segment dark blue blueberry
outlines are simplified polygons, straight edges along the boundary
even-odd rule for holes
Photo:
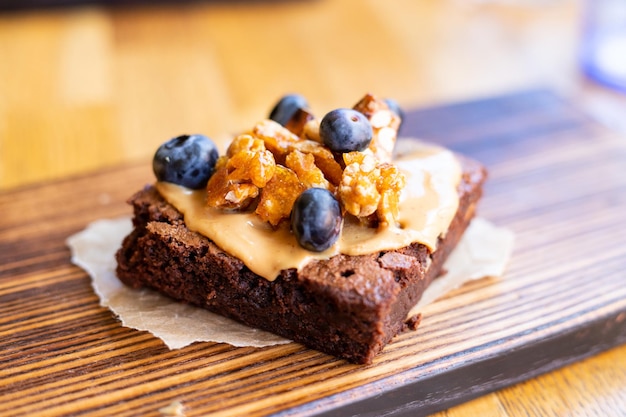
[[[271,119],[284,126],[287,124],[287,123],[299,109],[308,109],[308,102],[303,96],[296,94],[290,94],[282,97],[271,111],[269,117]]]
[[[215,164],[219,156],[217,148],[213,141],[204,135],[195,134],[178,136],[162,144],[157,150],[153,159],[153,170],[157,180],[174,183],[192,189],[199,189],[204,188],[213,172]]]
[[[302,193],[296,200],[293,207],[291,215],[291,228],[299,244],[304,248],[311,251],[320,252],[330,248],[336,241],[340,235],[343,217],[342,216],[340,204],[331,192],[322,188],[309,188]]]
[[[368,147],[372,139],[373,131],[369,120],[361,113],[352,109],[346,109],[340,108],[327,113],[323,118],[320,124],[320,135],[325,145],[333,151],[343,153],[355,151],[363,151]]]
[[[404,112],[397,102],[393,99],[387,98],[388,99],[384,99],[384,101],[392,112],[394,112],[400,119],[400,124],[398,130],[399,130],[402,125],[405,116]]]

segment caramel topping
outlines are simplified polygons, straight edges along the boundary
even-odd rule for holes
[[[398,224],[376,229],[363,226],[346,218],[340,239],[333,247],[321,253],[311,252],[300,247],[285,221],[276,230],[264,222],[253,212],[231,212],[205,206],[206,190],[193,191],[173,184],[161,182],[156,184],[159,193],[183,214],[188,228],[209,238],[225,251],[241,260],[251,271],[273,282],[281,270],[292,268],[300,269],[312,259],[327,259],[336,254],[359,255],[401,248],[415,242],[425,244],[432,252],[436,249],[438,237],[445,234],[458,208],[458,186],[462,172],[458,161],[450,151],[430,145],[419,145],[409,154],[396,159],[393,163],[406,175],[406,185],[400,198]]]

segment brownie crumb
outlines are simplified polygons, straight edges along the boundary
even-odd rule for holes
[[[412,316],[405,321],[404,331],[405,330],[409,330],[416,331],[418,327],[421,322],[422,318],[422,314],[418,312],[418,314]]]

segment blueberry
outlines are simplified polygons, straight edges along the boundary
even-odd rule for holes
[[[287,123],[299,109],[304,109],[308,108],[308,102],[303,96],[296,94],[289,94],[282,97],[270,112],[269,118],[284,126],[287,124]]]
[[[389,98],[385,98],[384,101],[392,112],[394,112],[400,119],[400,124],[398,130],[399,130],[402,125],[405,116],[404,112],[397,102],[394,100]]]
[[[352,109],[346,109],[340,108],[327,113],[323,118],[320,124],[320,135],[325,145],[333,151],[344,153],[354,151],[363,151],[368,147],[372,139],[373,133],[371,125],[368,119],[361,113]]]
[[[212,173],[219,155],[215,143],[205,135],[197,134],[193,135],[184,135],[173,138],[161,145],[157,150],[153,159],[153,170],[157,180],[174,183],[192,189],[200,189],[205,187]]]
[[[311,251],[320,252],[330,248],[337,240],[341,231],[342,221],[343,220],[340,205],[338,201],[330,191],[322,188],[310,188],[301,193],[296,200],[293,207],[291,215],[291,228],[299,244],[304,248]]]

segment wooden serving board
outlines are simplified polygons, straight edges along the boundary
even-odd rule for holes
[[[403,133],[437,141],[485,162],[491,172],[479,215],[517,232],[515,251],[505,278],[474,281],[426,308],[420,329],[399,335],[370,366],[352,365],[293,343],[269,348],[236,348],[225,344],[199,343],[172,352],[150,334],[124,328],[108,310],[101,307],[85,272],[71,263],[65,239],[95,219],[121,216],[131,212],[124,199],[153,178],[149,161],[59,181],[0,193],[0,415],[160,416],[159,409],[177,400],[184,404],[186,415],[260,416],[265,415],[375,416],[394,411],[394,416],[428,414],[626,342],[626,140],[605,130],[571,105],[548,91],[534,91],[408,113]]]

